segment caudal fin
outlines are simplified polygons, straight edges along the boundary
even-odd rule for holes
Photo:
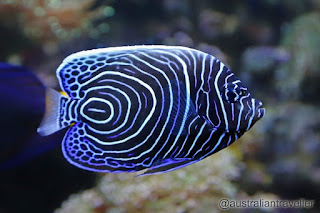
[[[45,114],[41,123],[37,131],[41,136],[46,136],[54,133],[63,128],[64,127],[61,127],[59,123],[60,115],[60,101],[63,96],[63,95],[56,91],[50,88],[47,88],[46,93],[46,107]]]

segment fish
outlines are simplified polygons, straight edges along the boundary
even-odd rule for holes
[[[67,56],[57,69],[56,74],[63,93],[50,89],[46,90],[46,113],[38,129],[38,133],[43,136],[49,135],[64,128],[69,127],[62,141],[62,153],[69,163],[82,169],[97,172],[117,173],[126,172],[135,172],[147,169],[142,175],[148,175],[169,172],[197,162],[229,146],[251,128],[265,113],[262,102],[252,97],[250,92],[234,74],[220,61],[216,57],[195,49],[179,46],[151,45],[139,45],[135,46],[110,47],[81,51]]]
[[[36,131],[40,123],[45,112],[45,95],[46,87],[34,73],[28,68],[24,66],[10,64],[4,62],[0,62],[0,99],[2,100],[0,106],[1,117],[2,121],[0,127],[0,133],[1,137],[0,146],[0,172],[2,173],[21,166],[30,160],[35,158],[59,146],[58,139],[61,141],[62,137],[52,136],[49,138],[44,138],[38,135]]]

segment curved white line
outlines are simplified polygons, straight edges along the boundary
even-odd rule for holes
[[[215,89],[217,94],[217,96],[219,99],[220,104],[221,106],[221,110],[223,113],[224,118],[225,122],[226,131],[228,132],[229,130],[227,117],[223,102],[222,97],[221,97],[218,85],[218,82],[219,78],[223,71],[224,65],[223,63],[217,60],[217,63],[220,63],[220,68],[216,76],[214,84],[215,85]]]
[[[111,102],[110,101],[99,98],[91,97],[93,98],[90,98],[85,102],[81,105],[80,110],[80,114],[86,119],[94,123],[103,124],[103,123],[107,123],[113,118],[114,114],[114,107],[113,107]],[[110,115],[107,119],[103,120],[99,120],[93,119],[86,115],[83,110],[84,110],[85,106],[91,102],[93,101],[97,101],[105,103],[110,107]]]

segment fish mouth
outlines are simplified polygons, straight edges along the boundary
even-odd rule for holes
[[[262,118],[265,114],[265,110],[266,112],[265,108],[261,107],[263,106],[262,102],[260,102],[256,109],[258,110],[256,110],[257,112],[257,116],[258,118]]]

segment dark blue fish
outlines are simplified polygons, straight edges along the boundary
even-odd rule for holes
[[[133,172],[148,168],[146,174],[152,174],[171,171],[201,160],[230,145],[252,127],[256,121],[263,117],[265,112],[261,102],[251,97],[250,93],[227,67],[215,57],[197,50],[184,47],[166,46],[131,46],[125,47],[105,48],[79,52],[71,55],[66,58],[56,71],[61,87],[67,96],[50,89],[47,90],[47,112],[38,130],[41,135],[49,135],[63,128],[70,126],[62,142],[62,150],[65,157],[70,163],[83,169],[99,172]]]
[[[0,62],[0,96],[1,102],[0,106],[1,118],[1,124],[0,133],[1,137],[0,148],[0,172],[5,169],[12,168],[23,163],[32,158],[51,149],[57,145],[56,140],[47,139],[47,140],[37,134],[36,130],[40,123],[45,111],[45,87],[35,75],[25,67]]]

